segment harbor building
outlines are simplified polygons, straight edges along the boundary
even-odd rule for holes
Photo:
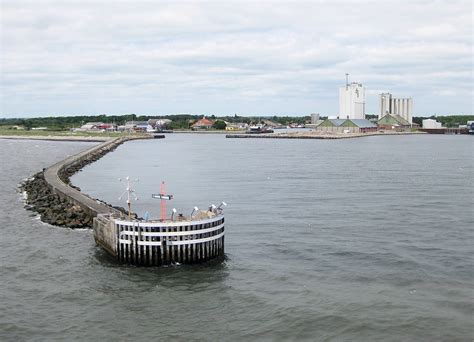
[[[366,119],[327,119],[320,124],[316,127],[316,131],[335,133],[360,133],[377,132],[377,125]]]
[[[404,131],[408,131],[412,128],[412,124],[399,115],[391,114],[386,114],[381,118],[377,121],[377,125],[378,125],[380,129],[389,130]]]
[[[346,85],[339,88],[339,119],[365,119],[365,91],[363,86],[361,83],[353,82],[349,84],[346,79]]]
[[[412,123],[413,98],[394,98],[391,93],[383,93],[379,95],[379,113],[378,120],[382,119],[386,114],[396,115],[400,116],[411,124]]]
[[[429,129],[438,129],[442,128],[442,124],[441,123],[436,121],[437,120],[429,119],[425,119],[423,120],[422,121],[422,128]]]

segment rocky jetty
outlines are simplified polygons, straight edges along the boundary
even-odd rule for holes
[[[124,209],[120,207],[115,207],[97,199],[93,199],[84,194],[78,195],[71,188],[81,191],[78,187],[73,186],[70,181],[70,177],[87,165],[99,159],[104,155],[116,149],[119,145],[128,140],[145,139],[150,139],[154,137],[150,136],[136,136],[138,137],[117,138],[104,143],[96,147],[69,158],[46,169],[24,182],[20,187],[27,194],[26,205],[26,209],[38,212],[41,216],[41,221],[54,225],[73,228],[82,228],[86,227],[91,228],[93,223],[93,218],[99,213],[107,212],[108,213],[114,212],[119,215],[127,216],[128,212]],[[130,213],[133,218],[138,216],[134,213]],[[99,201],[104,204],[98,205]]]
[[[52,193],[45,180],[43,172],[39,172],[29,179],[24,182],[20,187],[27,195],[25,208],[39,213],[43,222],[54,225],[72,228],[91,228],[93,217],[87,213],[78,206],[64,198],[60,198],[57,194]]]

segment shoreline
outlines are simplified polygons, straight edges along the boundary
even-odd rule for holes
[[[315,139],[332,140],[341,139],[360,138],[372,136],[384,136],[407,135],[424,135],[429,133],[420,131],[410,132],[393,132],[389,131],[381,132],[359,133],[337,133],[313,131],[276,133],[266,134],[251,134],[240,131],[184,131],[176,131],[167,134],[172,134],[176,133],[181,134],[208,135],[225,135],[225,138],[241,138],[264,139]],[[153,135],[131,135],[111,137],[109,136],[78,136],[56,135],[0,135],[0,139],[11,140],[37,140],[48,141],[71,142],[97,142],[101,143],[121,138],[127,140],[144,139],[153,138]]]
[[[226,135],[226,138],[250,138],[273,139],[321,139],[332,140],[341,139],[360,138],[372,136],[384,136],[407,135],[423,135],[427,133],[423,132],[384,132],[362,133],[336,133],[314,132],[295,132],[293,133],[251,134],[232,134]]]

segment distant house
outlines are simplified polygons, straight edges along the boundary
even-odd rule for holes
[[[104,123],[96,127],[100,130],[109,131],[109,132],[118,130],[117,129],[117,125],[115,124]]]
[[[208,119],[204,116],[203,118],[195,122],[191,127],[194,130],[204,130],[212,128],[212,127],[214,123],[213,121]]]
[[[137,131],[143,132],[147,131],[148,126],[148,122],[146,121],[137,121],[134,130]]]
[[[147,131],[148,126],[148,122],[146,121],[130,121],[125,123],[125,130],[132,131],[140,131],[142,132]]]
[[[136,121],[127,121],[126,123],[125,121],[124,130],[127,131],[131,131],[135,129],[136,125]]]
[[[81,126],[78,130],[81,131],[96,131],[100,130],[99,127],[100,126],[104,124],[101,122],[89,122]]]
[[[106,123],[98,122],[88,122],[80,127],[72,130],[77,131],[91,131],[95,132],[116,131],[117,129],[117,125],[115,124]]]
[[[377,125],[378,125],[380,129],[393,130],[401,131],[410,129],[412,125],[406,119],[399,115],[393,114],[386,114],[378,120],[377,121]]]
[[[245,130],[248,128],[248,124],[244,123],[234,123],[226,122],[226,130],[230,131]]]
[[[316,127],[316,130],[319,131],[335,133],[360,133],[377,132],[377,125],[366,119],[326,119]]]
[[[167,119],[150,119],[146,122],[148,122],[148,126],[147,131],[150,132],[156,132],[161,130],[167,127],[172,121],[173,120]]]

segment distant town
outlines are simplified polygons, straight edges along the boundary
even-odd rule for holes
[[[6,118],[0,119],[0,135],[20,134],[24,132],[52,132],[66,131],[76,133],[147,133],[181,131],[226,131],[254,133],[272,133],[277,129],[310,128],[314,131],[327,134],[367,133],[380,132],[412,132],[419,131],[427,133],[446,134],[463,134],[474,133],[474,115],[454,115],[425,117],[419,116],[413,116],[414,103],[413,98],[398,98],[387,92],[379,94],[378,113],[367,114],[365,110],[365,88],[361,83],[348,81],[348,74],[346,74],[346,83],[339,88],[339,116],[327,116],[317,113],[300,116],[241,116],[237,114],[229,116],[178,114],[156,115],[139,115],[135,114],[115,115],[97,115],[57,116],[29,118]]]

